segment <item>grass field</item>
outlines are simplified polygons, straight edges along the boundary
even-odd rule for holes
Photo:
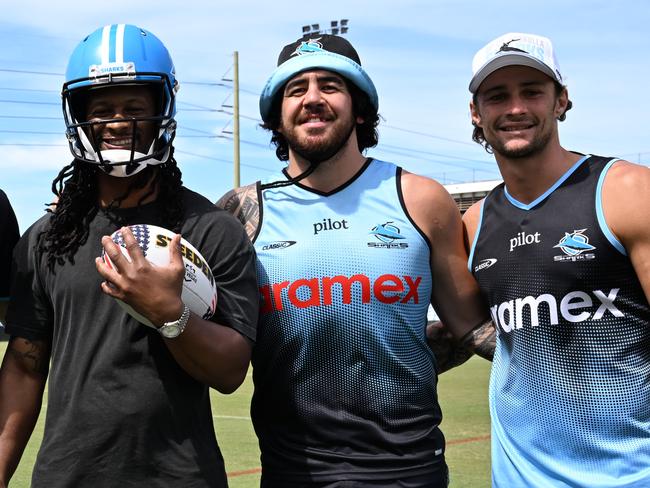
[[[441,427],[447,439],[447,461],[450,468],[452,488],[481,488],[490,486],[489,434],[489,416],[487,404],[487,384],[489,372],[489,363],[479,358],[472,358],[468,363],[442,375],[440,379],[439,395],[444,417]],[[227,396],[212,392],[213,415],[218,438],[225,458],[230,488],[251,488],[259,486],[259,453],[257,443],[249,417],[249,404],[253,385],[249,376],[237,393]],[[12,488],[29,488],[32,467],[41,441],[44,416],[42,412],[35,430],[23,456],[21,463],[10,484]],[[4,357],[5,343],[1,342],[0,353]]]

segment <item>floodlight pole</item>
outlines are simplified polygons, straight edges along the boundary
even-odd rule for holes
[[[234,175],[234,188],[238,188],[240,185],[240,142],[239,91],[238,51],[234,51],[233,56],[234,59],[233,68],[234,73],[233,78],[233,143],[234,153],[233,157]]]

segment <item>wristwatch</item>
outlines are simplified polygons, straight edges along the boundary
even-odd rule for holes
[[[160,334],[164,337],[168,339],[172,339],[178,337],[184,330],[186,326],[190,316],[190,311],[188,307],[184,304],[183,311],[179,319],[169,322],[165,322],[158,330]]]

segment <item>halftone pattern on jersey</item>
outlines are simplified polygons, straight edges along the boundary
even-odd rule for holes
[[[596,182],[607,159],[592,157],[578,167],[566,181],[536,206],[526,209],[515,207],[498,188],[486,199],[482,223],[471,266],[487,299],[499,333],[490,386],[490,403],[493,431],[493,486],[630,487],[650,484],[650,411],[647,406],[650,395],[650,309],[628,258],[615,249],[600,228],[596,214]],[[574,249],[567,249],[567,236],[576,236]],[[480,269],[478,264],[487,259],[496,260],[491,266]]]
[[[255,244],[258,255],[258,275],[261,286],[262,311],[253,366],[256,387],[252,406],[253,420],[260,439],[264,472],[280,472],[295,479],[312,475],[321,480],[356,479],[339,477],[355,473],[363,479],[381,479],[406,469],[425,466],[430,470],[442,459],[443,445],[437,426],[441,419],[435,390],[436,376],[432,355],[425,340],[426,316],[432,288],[428,244],[406,215],[397,195],[396,167],[373,160],[357,178],[341,191],[323,197],[298,186],[264,190],[263,225]],[[372,229],[390,224],[392,236],[378,238]],[[285,248],[273,245],[279,242],[294,242]]]

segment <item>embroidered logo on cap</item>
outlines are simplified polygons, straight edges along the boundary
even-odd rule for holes
[[[316,52],[323,51],[323,47],[321,42],[319,42],[322,38],[316,38],[314,39],[310,39],[307,41],[303,41],[296,49],[291,55],[292,56],[297,55],[301,55]]]
[[[523,50],[518,48],[509,46],[510,43],[520,41],[520,39],[513,39],[511,40],[503,43],[503,44],[497,52],[505,52],[512,51],[525,53],[527,52]]]

